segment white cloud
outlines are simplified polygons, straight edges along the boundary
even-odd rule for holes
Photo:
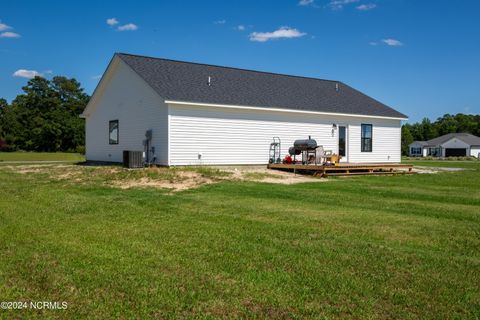
[[[368,11],[373,9],[376,8],[377,5],[372,3],[368,3],[370,4],[363,4],[356,7],[357,10],[364,11]]]
[[[346,5],[354,3],[359,2],[359,0],[331,0],[328,5],[332,10],[339,10],[343,8]]]
[[[314,0],[300,0],[298,4],[302,6],[306,6],[310,5],[314,3]]]
[[[0,38],[17,38],[21,37],[20,34],[13,32],[2,32],[4,33],[0,33]]]
[[[26,78],[30,79],[35,77],[36,76],[43,76],[42,74],[34,70],[18,69],[20,70],[15,71],[13,74],[14,77],[19,77]]]
[[[218,24],[222,25],[226,23],[226,20],[224,19],[222,20],[220,20],[214,21],[214,24]]]
[[[106,20],[106,23],[111,26],[113,26],[119,23],[119,21],[115,18],[110,18]]]
[[[12,27],[7,25],[3,23],[0,23],[0,31],[3,31],[7,30],[12,29]]]
[[[129,23],[118,27],[117,30],[120,31],[134,31],[138,29],[138,26],[132,23]]]
[[[98,75],[92,76],[91,79],[96,80],[100,79],[102,76],[102,74],[100,74]]]
[[[21,37],[20,34],[10,31],[5,31],[8,30],[12,29],[14,28],[4,23],[0,23],[0,38],[17,38]]]
[[[242,31],[246,30],[246,27],[243,25],[239,25],[235,28],[237,29],[235,30]]]
[[[264,42],[275,39],[288,38],[296,38],[301,37],[306,35],[307,34],[299,31],[299,30],[285,26],[284,26],[272,32],[254,32],[249,35],[250,40],[253,41],[260,42]]]
[[[376,46],[379,44],[377,42],[373,41],[369,43],[371,46]]]
[[[398,40],[389,38],[390,39],[382,39],[382,42],[389,46],[403,46],[403,43]]]

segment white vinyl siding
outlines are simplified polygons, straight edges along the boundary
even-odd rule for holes
[[[250,110],[229,108],[181,105],[170,104],[169,109],[169,165],[233,164],[266,164],[268,160],[268,149],[273,136],[280,136],[282,148],[281,152],[282,158],[288,153],[288,148],[293,145],[294,140],[305,139],[310,136],[326,149],[338,154],[338,129],[333,131],[333,124],[341,124],[347,126],[347,158],[349,162],[400,162],[400,120],[378,119],[349,116],[336,116],[280,112],[268,110]],[[373,135],[372,152],[360,152],[361,138],[360,129],[362,123],[372,124]]]
[[[168,165],[168,124],[167,119],[168,111],[167,106],[152,88],[122,61],[118,58],[114,58],[105,76],[105,86],[100,85],[95,94],[93,104],[88,107],[86,116],[86,159],[93,161],[121,162],[123,150],[144,151],[142,142],[145,138],[145,132],[149,129],[153,130],[152,146],[154,146],[158,164]],[[109,144],[109,122],[113,120],[119,120],[119,144]]]
[[[480,158],[480,147],[472,147],[470,150],[470,156],[474,156],[475,157]]]

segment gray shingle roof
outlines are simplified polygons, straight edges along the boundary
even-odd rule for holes
[[[422,146],[427,146],[427,142],[425,141],[415,141],[409,145],[416,144],[420,144]]]
[[[407,118],[405,115],[340,82],[327,80],[262,72],[203,64],[178,61],[120,53],[116,55],[125,62],[157,92],[165,100],[260,107],[267,108],[278,108],[347,114]],[[211,79],[211,86],[207,85],[209,75]],[[336,88],[337,82],[339,87],[338,92]]]
[[[456,138],[464,142],[469,145],[474,146],[480,146],[480,137],[467,133],[450,133],[427,141],[425,141],[425,142],[427,146],[437,146],[442,144],[448,141],[453,138]]]

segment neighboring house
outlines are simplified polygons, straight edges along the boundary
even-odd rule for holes
[[[480,157],[480,137],[478,137],[468,133],[451,133],[426,141],[416,141],[409,145],[410,156],[415,156],[424,157],[428,156],[439,157],[462,156],[469,156]]]
[[[181,165],[267,164],[269,156],[269,146],[274,136],[281,137],[282,158],[296,139],[304,139],[310,136],[326,149],[343,155],[343,161],[354,162],[401,162],[401,121],[408,119],[405,115],[373,99],[341,82],[177,61],[126,54],[115,54],[82,115],[86,120],[86,159],[92,161],[122,162],[122,150],[146,151],[144,145],[148,145],[147,156],[157,164],[170,166]],[[151,138],[145,143],[147,129]]]

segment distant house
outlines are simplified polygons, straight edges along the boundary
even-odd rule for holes
[[[82,115],[86,120],[86,159],[94,161],[121,162],[123,150],[143,151],[150,162],[166,166],[191,165],[266,164],[269,159],[269,147],[273,137],[281,137],[281,157],[288,153],[288,148],[297,139],[305,139],[310,136],[327,150],[342,155],[345,162],[401,162],[401,121],[408,119],[405,115],[352,88],[342,82],[256,71],[125,54],[115,54]]]
[[[439,157],[462,156],[469,156],[480,157],[480,137],[478,137],[468,133],[451,133],[426,141],[416,141],[409,145],[409,150],[410,156],[427,157],[425,156]]]

